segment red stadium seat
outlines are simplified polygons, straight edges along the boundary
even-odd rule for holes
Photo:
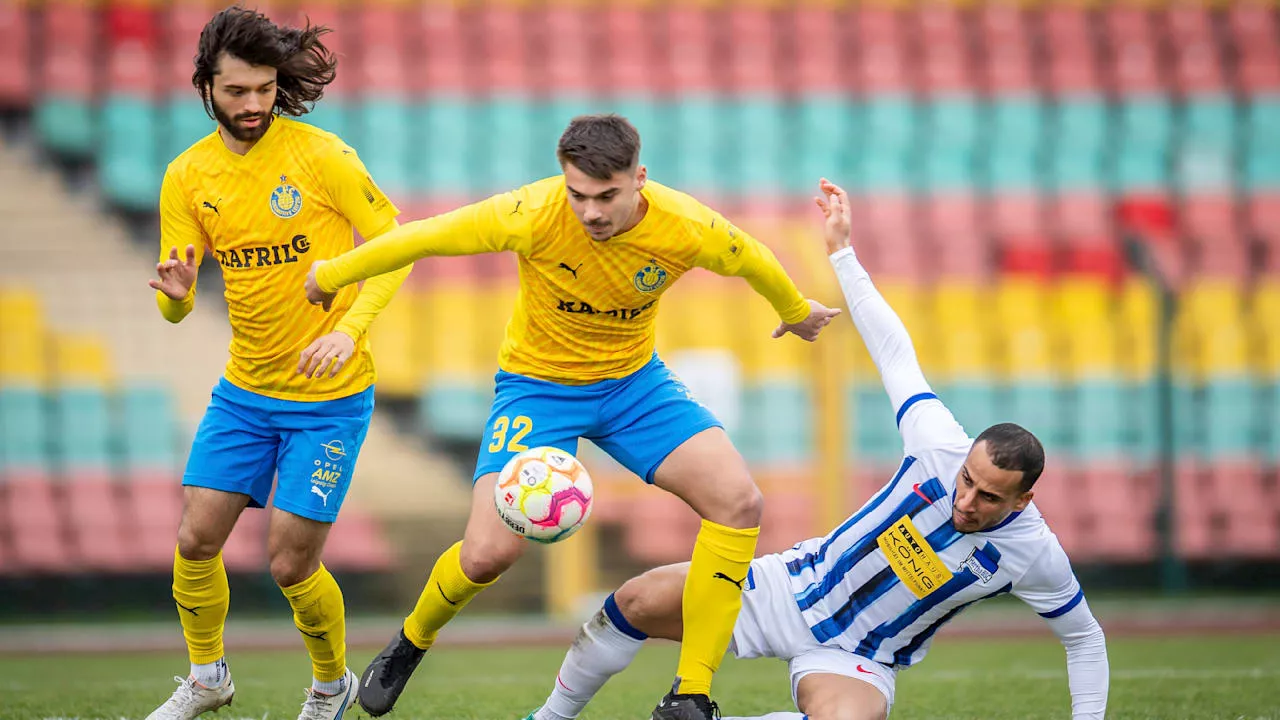
[[[21,3],[10,2],[0,5],[0,109],[26,109],[33,103],[33,91],[31,65],[31,41],[33,34],[32,12]]]
[[[1280,250],[1280,193],[1259,193],[1248,198],[1246,208],[1248,229],[1254,236],[1262,239],[1269,247]]]
[[[1042,238],[1047,236],[1043,204],[1039,196],[1031,194],[1016,194],[1006,193],[990,197],[986,211],[987,219],[991,234],[999,243],[1016,242],[1021,238]]]
[[[87,100],[93,97],[96,91],[96,64],[99,60],[96,53],[99,37],[99,27],[90,8],[77,4],[58,2],[45,4],[37,44],[43,54],[38,85],[42,94],[60,94]]]
[[[1276,47],[1280,41],[1277,35],[1274,10],[1270,4],[1253,0],[1235,0],[1224,7],[1231,44],[1238,49],[1247,51],[1266,46]]]
[[[1015,4],[997,3],[983,3],[974,9],[981,44],[989,50],[996,45],[1029,47],[1030,30],[1026,12],[1021,6]]]
[[[394,561],[392,550],[377,521],[371,516],[356,508],[344,507],[339,519],[333,524],[325,546],[324,561],[329,568],[362,571],[384,571],[392,568]]]
[[[200,4],[174,3],[168,6],[162,32],[164,50],[160,55],[165,58],[166,77],[161,78],[162,92],[166,91],[172,95],[182,95],[191,92],[192,60],[201,33],[213,13],[209,8]]]
[[[1037,80],[1033,59],[1030,49],[1021,44],[995,45],[988,44],[982,64],[981,76],[984,89],[992,95],[1030,94],[1037,90]]]
[[[1161,69],[1162,65],[1159,43],[1148,10],[1142,7],[1118,5],[1112,5],[1100,11],[1105,42],[1110,51],[1112,66],[1109,73],[1112,86],[1121,94],[1160,92],[1164,87]]]
[[[1043,35],[1049,48],[1074,48],[1083,49],[1091,46],[1093,42],[1090,13],[1083,5],[1063,3],[1051,3],[1042,7],[1039,13]]]
[[[902,11],[870,5],[860,5],[849,16],[853,24],[852,45],[856,50],[857,56],[854,65],[858,85],[865,93],[892,92],[905,92],[910,90],[912,82],[911,53],[907,37],[903,27]]]
[[[358,80],[356,84],[365,96],[390,97],[404,96],[409,88],[408,72],[409,40],[409,10],[383,5],[368,5],[354,11],[355,38],[361,51],[352,60]]]
[[[74,477],[64,486],[65,500],[64,515],[71,538],[72,553],[82,568],[103,571],[118,571],[133,568],[135,554],[126,537],[127,516],[122,513],[123,507],[117,485],[105,477]]]
[[[1073,49],[1059,54],[1051,54],[1047,66],[1048,89],[1058,95],[1069,95],[1075,93],[1094,93],[1100,90],[1102,86],[1101,75],[1098,60],[1090,49]]]
[[[786,549],[798,542],[818,534],[815,499],[811,493],[788,491],[773,491],[766,494],[760,534],[757,547],[757,554],[778,552]]]
[[[626,552],[638,561],[655,565],[686,560],[690,557],[700,524],[697,514],[678,498],[673,495],[653,489],[635,498],[625,536]]]
[[[1280,50],[1270,50],[1264,53],[1251,54],[1243,53],[1236,65],[1236,82],[1242,92],[1247,95],[1255,95],[1280,91]]]
[[[1089,238],[1090,242],[1070,245],[1063,249],[1063,266],[1068,273],[1098,277],[1114,282],[1120,281],[1127,272],[1127,262],[1117,241],[1109,237]],[[1085,238],[1076,238],[1077,242]]]
[[[300,23],[309,22],[314,25],[325,25],[332,31],[324,36],[324,42],[327,48],[340,58],[352,56],[359,48],[358,38],[354,23],[347,23],[344,8],[318,3],[314,3],[304,7],[297,8],[290,18],[288,12],[281,12],[283,22]],[[339,71],[334,81],[326,88],[325,95],[326,99],[348,97],[358,85],[358,79],[354,73],[346,73]]]
[[[792,9],[790,16],[792,20],[791,37],[788,44],[793,53],[793,62],[789,64],[793,75],[790,83],[798,93],[824,93],[837,92],[845,88],[848,82],[843,71],[846,61],[843,50],[844,42],[836,11],[825,6],[802,5]]]
[[[628,42],[608,43],[607,72],[604,76],[612,91],[619,93],[651,93],[669,88],[671,79],[662,66],[663,51],[657,39],[661,34],[661,17],[656,10],[624,4],[612,3],[596,11],[605,38],[618,37],[630,38]]]
[[[1216,44],[1211,40],[1189,40],[1177,46],[1177,51],[1174,63],[1174,81],[1179,91],[1186,94],[1217,92],[1224,90],[1228,84],[1225,70]]]
[[[1111,236],[1114,227],[1109,201],[1104,196],[1086,193],[1060,195],[1052,201],[1049,208],[1049,216],[1052,229],[1070,242],[1071,238],[1081,237],[1092,238]]]
[[[167,475],[155,475],[147,477],[131,477],[125,485],[125,506],[123,513],[130,531],[127,541],[134,548],[136,569],[157,571],[172,567],[183,503],[183,493],[180,478]]]
[[[41,574],[54,574],[66,572],[74,567],[73,557],[67,544],[62,515],[59,511],[62,495],[46,477],[31,475],[27,476],[12,476],[5,486],[7,497],[3,508],[7,514],[3,524],[10,529],[10,548],[13,568],[21,572]]]
[[[472,46],[471,35],[475,25],[471,20],[472,11],[459,5],[450,3],[424,3],[416,5],[410,23],[419,40],[409,59],[409,81],[411,91],[416,95],[430,95],[438,93],[460,94],[471,89],[474,82],[469,51]]]
[[[597,57],[606,51],[606,38],[598,32],[599,26],[583,7],[555,4],[543,7],[537,11],[541,21],[537,41],[537,55],[542,58],[542,72],[536,80],[535,88],[549,95],[579,92],[598,83],[599,68]]]
[[[981,221],[977,200],[969,195],[936,196],[926,200],[923,215],[925,223],[927,240],[937,264],[936,271],[944,276],[980,279],[991,274],[991,253],[986,239],[987,235]]]
[[[714,38],[719,20],[718,13],[703,7],[674,5],[658,11],[667,35],[667,52],[664,59],[667,64],[663,70],[671,79],[671,90],[678,93],[704,93],[716,89],[720,73]]]
[[[780,92],[782,88],[781,68],[787,63],[782,62],[778,52],[780,32],[776,18],[768,8],[750,5],[730,5],[720,12],[722,23],[732,41],[728,43],[727,84],[732,92],[747,93]]]
[[[223,549],[223,559],[226,569],[230,572],[258,572],[268,567],[267,549],[267,534],[271,509],[270,505],[265,509],[246,508],[241,514]]]
[[[530,37],[528,33],[529,17],[533,11],[512,5],[498,3],[478,5],[475,17],[477,35],[476,40],[482,48],[478,56],[481,62],[474,68],[481,78],[482,87],[493,93],[524,93],[534,82],[534,70],[537,65],[531,61]]]
[[[1229,195],[1193,195],[1183,198],[1179,206],[1179,220],[1182,234],[1193,244],[1212,249],[1225,245],[1242,245],[1242,235],[1240,229],[1238,212],[1234,198]]]

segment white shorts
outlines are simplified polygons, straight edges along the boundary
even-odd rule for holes
[[[745,659],[766,657],[786,660],[789,664],[792,698],[796,701],[799,682],[804,676],[815,673],[829,673],[864,681],[876,687],[885,697],[887,708],[891,710],[894,699],[896,672],[892,667],[861,657],[840,648],[822,645],[814,637],[796,605],[790,587],[786,568],[779,555],[770,555],[752,560],[750,580],[743,594],[743,605],[736,624],[730,649],[737,658]]]

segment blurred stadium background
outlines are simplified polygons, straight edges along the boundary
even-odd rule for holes
[[[820,248],[818,215],[809,200],[821,175],[854,192],[856,249],[911,330],[931,382],[971,433],[1004,419],[1026,425],[1043,439],[1051,457],[1036,498],[1091,591],[1280,590],[1280,38],[1274,6],[1255,2],[1091,5],[1062,3],[862,4],[767,1],[713,3],[383,2],[256,3],[277,21],[326,23],[341,60],[337,81],[307,120],[342,135],[411,220],[557,172],[553,142],[577,113],[618,110],[639,126],[652,178],[693,193],[769,244],[808,293],[834,305],[840,298]],[[219,5],[200,2],[0,0],[0,537],[0,617],[15,619],[173,611],[168,589],[185,451],[225,360],[228,333],[215,264],[203,272],[197,310],[176,328],[160,319],[146,283],[158,249],[155,209],[164,165],[213,126],[189,82],[197,33]],[[432,559],[459,534],[500,340],[516,289],[515,264],[507,256],[424,260],[371,332],[380,376],[376,414],[352,492],[325,551],[353,614],[407,612]],[[659,351],[723,418],[767,493],[762,552],[826,531],[879,486],[901,453],[892,413],[869,360],[847,322],[815,345],[767,337],[777,320],[743,282],[695,273],[668,294],[660,317]],[[585,446],[581,455],[597,480],[597,509],[586,531],[561,546],[534,553],[471,610],[573,615],[638,569],[688,558],[697,525],[693,513]],[[266,570],[265,513],[246,512],[226,548],[236,614],[285,607]]]

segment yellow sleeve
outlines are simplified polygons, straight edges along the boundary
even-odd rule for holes
[[[355,340],[365,333],[374,319],[389,303],[412,270],[411,263],[399,269],[370,278],[363,285],[353,304],[338,323],[335,329],[345,333]],[[385,227],[378,230],[366,242],[371,242],[399,226],[393,217]]]
[[[530,219],[521,205],[525,203],[525,188],[518,191],[501,194],[441,215],[408,223],[386,233],[375,242],[370,242],[323,263],[317,268],[316,281],[322,291],[335,292],[342,287],[404,267],[423,257],[467,255],[510,250],[526,256],[530,252],[532,231]]]
[[[320,161],[320,176],[337,210],[352,223],[361,236],[367,240],[371,239],[379,232],[386,230],[399,214],[399,210],[378,187],[353,149],[341,144],[334,144]]]
[[[694,264],[723,276],[744,277],[755,291],[768,300],[785,323],[796,323],[805,319],[810,311],[808,303],[770,249],[762,243],[732,225],[721,215],[711,210],[711,221],[704,227],[699,252]]]
[[[186,194],[171,166],[166,171],[162,183],[160,199],[160,263],[170,258],[170,251],[176,247],[180,258],[185,258],[185,248],[189,245],[194,245],[197,268],[202,260],[206,242],[204,234],[193,215]],[[173,323],[179,322],[193,310],[197,281],[193,283],[188,295],[181,300],[175,301],[160,291],[156,291],[157,304],[163,317]]]

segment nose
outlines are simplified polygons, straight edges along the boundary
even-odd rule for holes
[[[247,96],[244,108],[245,113],[258,114],[261,112],[262,106],[261,99],[255,94],[251,93]]]
[[[584,222],[593,223],[603,218],[603,214],[598,206],[593,203],[588,203],[584,209]]]
[[[966,493],[958,493],[955,502],[955,506],[962,514],[968,514],[972,513],[973,494],[970,492]]]

